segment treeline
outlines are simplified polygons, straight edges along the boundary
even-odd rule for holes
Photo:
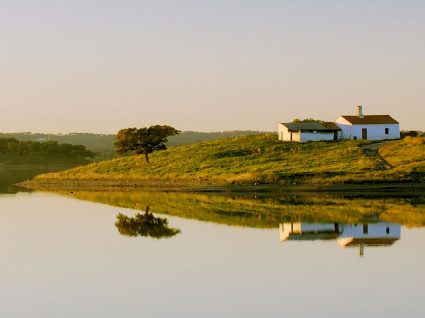
[[[37,154],[41,154],[50,156],[61,157],[67,157],[81,159],[85,159],[92,158],[96,155],[91,151],[87,150],[85,146],[81,145],[72,145],[67,143],[61,144],[56,141],[37,142],[29,141],[19,141],[14,138],[0,138],[0,155],[14,155],[23,156]]]
[[[405,130],[403,131],[401,131],[400,134],[401,138],[408,137],[423,137],[425,136],[425,132],[424,131],[408,130],[410,131]]]
[[[0,133],[0,138],[12,138],[16,139],[20,141],[36,141],[34,142],[56,141],[59,143],[66,143],[74,145],[84,145],[88,149],[94,151],[104,148],[112,148],[115,138],[115,134],[103,134],[81,133],[57,134],[31,133],[32,132],[20,132],[16,133]]]
[[[31,133],[32,132],[21,132],[19,133],[0,133],[0,138],[13,138],[19,141],[47,142],[51,141],[55,141],[60,144],[83,145],[89,150],[96,153],[96,160],[98,161],[112,158],[116,153],[113,146],[115,139],[115,135],[111,134],[103,134],[81,133],[57,134]]]

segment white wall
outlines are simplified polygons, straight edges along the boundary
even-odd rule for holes
[[[362,125],[353,125],[341,117],[336,120],[336,124],[342,129],[341,135],[341,139],[354,139],[356,136],[358,140],[362,140],[362,129],[365,128],[367,129],[367,140],[375,140],[396,139],[400,138],[400,129],[399,124],[384,124]],[[385,134],[385,128],[389,128],[389,134]]]
[[[312,133],[302,132],[301,135],[301,142],[308,141],[325,141],[334,140],[334,133],[332,132],[328,133],[320,132],[322,133],[316,132],[318,133]]]
[[[279,140],[284,141],[290,141],[290,135],[288,129],[283,125],[279,123],[278,126],[278,132]]]
[[[280,223],[279,228],[280,240],[283,241],[288,239],[293,233],[297,234],[308,233],[335,233],[335,224],[319,224],[297,223]]]
[[[335,224],[333,223],[318,223],[314,224],[310,223],[301,223],[300,230],[301,233],[322,233],[335,232]]]
[[[301,136],[300,132],[292,132],[292,141],[295,141],[300,142],[301,140]]]
[[[288,128],[281,124],[279,124],[278,127],[278,132],[279,140],[284,141],[291,141],[291,134],[288,130]],[[300,141],[300,134],[297,132],[293,132],[292,135],[292,141]]]
[[[367,233],[364,233],[364,224],[347,225],[347,224],[343,226],[343,231],[339,238],[353,237],[354,238],[400,238],[401,232],[401,225],[392,223],[381,222],[379,223],[373,223],[367,224]],[[389,233],[386,232],[388,227]]]

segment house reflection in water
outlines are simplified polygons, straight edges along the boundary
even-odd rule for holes
[[[280,236],[280,241],[293,240],[332,240],[337,239],[340,234],[340,226],[338,223],[332,224],[321,224],[299,223],[282,223],[279,228]]]
[[[396,241],[400,239],[401,231],[401,225],[389,223],[376,223],[372,224],[366,224],[344,225],[344,230],[337,240],[337,243],[342,247],[358,247],[360,256],[364,256],[364,250],[365,246],[391,246]]]
[[[317,240],[336,240],[339,245],[344,248],[349,247],[358,247],[360,256],[364,256],[364,248],[367,246],[377,247],[390,246],[396,241],[400,239],[401,231],[401,225],[397,224],[380,222],[382,223],[358,224],[341,224],[335,223],[321,224],[299,223],[282,223],[279,227],[280,241]]]

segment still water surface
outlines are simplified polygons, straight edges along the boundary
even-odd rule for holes
[[[294,315],[298,317],[401,317],[424,317],[425,252],[424,199],[354,199],[323,197],[305,198],[243,198],[182,194],[128,193],[75,193],[61,194],[20,192],[16,194],[0,194],[0,267],[0,317],[279,317]],[[164,238],[152,238],[161,236],[156,223],[147,230],[143,220],[148,206],[154,221],[161,217],[169,222],[163,226],[177,230]],[[357,213],[349,214],[349,208]]]

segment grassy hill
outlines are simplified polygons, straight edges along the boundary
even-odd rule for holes
[[[330,184],[355,183],[416,182],[423,182],[425,178],[425,137],[410,137],[400,140],[383,143],[355,141],[297,143],[293,142],[280,142],[274,134],[257,135],[231,138],[183,146],[152,154],[150,164],[145,163],[143,156],[132,156],[88,165],[61,172],[42,175],[35,178],[32,184],[60,184],[129,186],[184,186],[238,184]]]

